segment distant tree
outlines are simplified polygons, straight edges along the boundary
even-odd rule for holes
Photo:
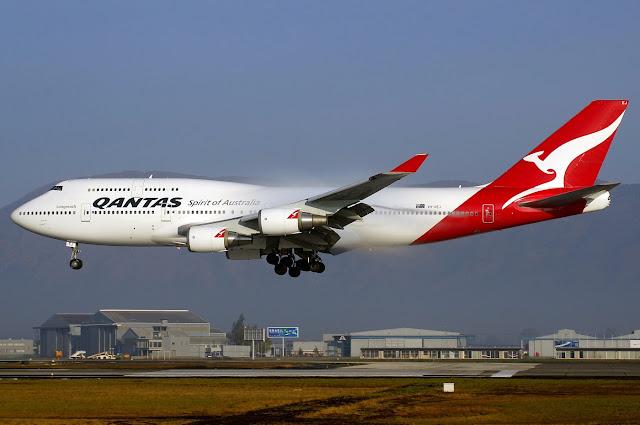
[[[304,353],[302,349],[303,348],[299,348],[298,352],[298,356],[301,357],[302,357]]]
[[[230,343],[238,345],[243,345],[244,341],[244,334],[245,322],[244,324],[245,318],[242,312],[237,320],[233,322],[231,331],[227,334],[228,340],[229,338]]]
[[[313,351],[315,356],[320,356],[320,353],[318,347],[316,346]]]

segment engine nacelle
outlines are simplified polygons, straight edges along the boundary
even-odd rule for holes
[[[249,244],[252,242],[252,237],[238,234],[238,233],[229,231],[224,228],[220,228],[209,226],[195,226],[190,228],[187,234],[188,243],[187,243],[189,251],[194,252],[221,252],[226,250],[231,247]]]
[[[588,201],[582,213],[584,213],[602,210],[610,205],[610,193],[607,191],[605,191],[599,195],[592,200]]]
[[[265,235],[276,236],[282,236],[297,233],[327,224],[327,217],[303,212],[298,209],[283,209],[276,208],[272,209],[264,209],[259,212],[258,220],[261,233]]]

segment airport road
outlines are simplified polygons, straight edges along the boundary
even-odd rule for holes
[[[192,377],[211,378],[295,378],[302,377],[337,378],[398,377],[434,377],[519,378],[615,378],[640,379],[640,363],[594,363],[586,361],[579,363],[538,363],[496,362],[388,362],[368,363],[342,367],[312,368],[250,369],[174,369],[162,370],[106,369],[0,369],[0,379],[49,378],[188,378]]]

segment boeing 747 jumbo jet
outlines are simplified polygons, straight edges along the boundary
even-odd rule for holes
[[[34,233],[64,241],[71,250],[70,268],[80,269],[83,263],[78,257],[80,243],[125,246],[185,246],[192,252],[204,253],[225,252],[228,259],[239,260],[260,259],[263,255],[278,275],[299,276],[302,270],[321,273],[326,269],[318,253],[336,254],[362,247],[393,247],[431,243],[604,209],[610,204],[610,190],[619,183],[595,184],[596,178],[628,104],[627,100],[598,100],[593,102],[494,181],[484,186],[457,188],[386,188],[418,170],[428,155],[418,154],[390,171],[375,175],[361,182],[337,189],[277,188],[218,181],[190,179],[82,179],[62,181],[46,193],[22,205],[10,217],[18,225]]]

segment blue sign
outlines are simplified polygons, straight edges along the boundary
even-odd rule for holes
[[[555,348],[572,348],[579,347],[579,341],[570,341],[556,340],[555,343]]]
[[[299,338],[299,327],[267,327],[267,333],[269,338]]]

